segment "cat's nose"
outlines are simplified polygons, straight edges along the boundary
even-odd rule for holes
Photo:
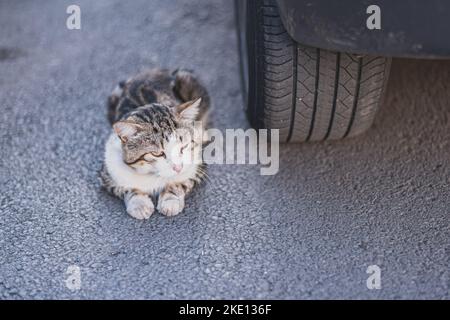
[[[179,165],[173,165],[172,167],[174,171],[178,173],[183,169],[183,165],[181,164],[177,164]]]

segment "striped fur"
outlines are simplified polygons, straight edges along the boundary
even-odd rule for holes
[[[119,83],[108,99],[108,118],[114,129],[106,144],[104,165],[100,175],[102,184],[108,192],[124,200],[128,213],[138,219],[147,219],[155,211],[153,200],[157,200],[157,210],[168,216],[176,215],[183,210],[185,197],[206,177],[205,165],[201,163],[191,163],[187,161],[186,151],[201,155],[202,141],[192,135],[183,135],[182,132],[194,132],[192,121],[203,120],[204,124],[210,101],[207,91],[189,70],[177,70],[171,73],[167,70],[154,69]]]

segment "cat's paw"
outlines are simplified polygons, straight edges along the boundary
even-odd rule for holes
[[[184,208],[184,198],[177,197],[177,196],[170,195],[168,196],[163,196],[159,198],[158,204],[157,208],[159,212],[166,216],[174,216],[179,214]]]
[[[141,220],[147,219],[151,216],[154,211],[154,206],[152,200],[148,196],[144,195],[134,195],[131,199],[127,201],[126,206],[127,213],[134,218]]]

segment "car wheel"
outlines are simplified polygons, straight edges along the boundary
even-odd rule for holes
[[[254,128],[280,129],[280,141],[291,142],[318,141],[344,138],[360,134],[370,127],[378,110],[388,78],[391,59],[385,57],[335,52],[306,46],[295,42],[289,35],[283,26],[275,0],[236,0],[235,4],[241,66],[242,82],[248,119]]]

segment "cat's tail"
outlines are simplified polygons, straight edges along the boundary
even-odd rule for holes
[[[125,86],[126,81],[121,81],[115,88],[110,95],[107,100],[107,116],[110,123],[111,124],[112,124],[116,121],[117,109],[120,98],[122,96],[123,90]]]
[[[200,112],[199,113],[198,119],[205,119],[208,111],[210,107],[210,98],[208,92],[204,86],[194,74],[191,70],[181,68],[176,70],[171,74],[174,78],[174,91],[177,96],[184,102],[195,100],[202,97],[201,103],[199,107]]]

